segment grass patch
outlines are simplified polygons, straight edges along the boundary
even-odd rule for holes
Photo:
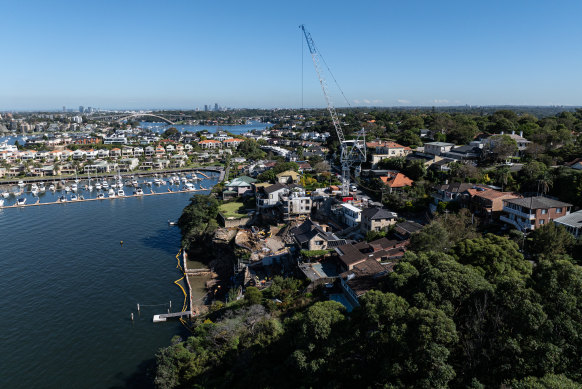
[[[244,211],[245,208],[243,203],[239,202],[231,202],[222,204],[219,208],[219,212],[226,218],[232,217],[237,218],[245,217],[248,215]]]

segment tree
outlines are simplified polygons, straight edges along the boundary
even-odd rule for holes
[[[564,226],[552,222],[535,229],[528,237],[527,250],[529,253],[537,257],[542,256],[549,257],[558,256],[566,254],[571,254],[573,248],[576,242],[573,236],[568,232]]]
[[[505,160],[509,157],[515,155],[518,151],[517,142],[508,135],[494,135],[488,139],[487,148],[494,160],[500,162]]]
[[[244,299],[245,301],[248,305],[252,305],[261,304],[262,300],[262,292],[258,289],[255,287],[250,286],[246,288]]]
[[[532,266],[523,256],[519,251],[518,245],[514,242],[505,237],[501,237],[492,234],[488,234],[483,237],[463,240],[455,245],[452,250],[453,255],[459,262],[473,267],[488,280],[495,283],[500,277],[506,277],[517,278],[529,276],[532,271]]]
[[[179,130],[174,127],[170,127],[162,133],[162,138],[166,138],[165,139],[176,136],[180,134]]]

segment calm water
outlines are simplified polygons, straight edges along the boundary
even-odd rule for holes
[[[141,315],[137,315],[136,304],[167,304],[171,299],[174,310],[180,310],[184,295],[172,282],[179,278],[175,257],[180,245],[179,228],[167,226],[168,219],[176,220],[192,195],[187,193],[139,198],[128,198],[72,204],[0,210],[0,263],[2,278],[0,285],[0,387],[7,388],[23,387],[72,388],[144,387],[147,382],[144,371],[159,348],[167,346],[175,334],[185,335],[179,322],[152,323],[152,315],[166,311],[166,306],[142,307]],[[206,179],[202,185],[208,189],[214,183]],[[130,321],[130,312],[135,313],[135,322]]]
[[[244,125],[222,126],[196,125],[169,125],[164,123],[140,122],[141,127],[150,129],[160,133],[173,126],[181,132],[187,131],[194,132],[206,130],[213,133],[219,130],[222,130],[230,132],[234,134],[242,134],[256,129],[260,130],[272,127],[273,123],[253,122]]]

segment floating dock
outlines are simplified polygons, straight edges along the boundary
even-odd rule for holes
[[[7,209],[22,208],[39,206],[60,204],[60,205],[80,203],[92,201],[102,201],[119,199],[134,198],[138,198],[152,196],[164,195],[180,193],[193,193],[207,191],[210,189],[194,189],[192,190],[179,190],[163,192],[157,192],[139,195],[120,196],[112,197],[69,200],[65,202],[56,201],[52,202],[40,202],[28,204],[20,205],[16,204],[8,206],[1,206],[0,209]]]

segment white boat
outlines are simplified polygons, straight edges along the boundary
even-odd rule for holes
[[[160,184],[161,186],[161,180],[157,178],[154,179],[154,184],[159,186]]]
[[[109,188],[108,195],[111,199],[112,198],[116,197],[115,191],[111,188],[110,190]]]
[[[119,189],[117,192],[117,196],[120,197],[124,197],[125,195],[124,191],[122,190],[124,189]]]
[[[97,199],[104,199],[105,197],[103,193],[99,193],[97,196]]]
[[[4,198],[8,198],[10,194],[9,192],[5,191],[1,193],[1,196]]]
[[[54,192],[56,188],[54,184],[52,184],[49,186],[49,190]]]
[[[46,188],[43,183],[39,188],[39,192],[41,193],[45,193],[46,192]]]
[[[141,187],[139,187],[134,191],[134,195],[138,196],[142,196],[144,193]]]
[[[61,202],[65,202],[67,201],[66,196],[62,195],[64,196],[60,196],[58,201]]]
[[[69,186],[65,186],[64,190],[66,191],[64,192],[68,192],[67,193],[71,191],[71,188]]]
[[[18,181],[18,186],[21,188],[23,188],[25,185],[23,181]]]
[[[109,187],[109,185],[107,181],[103,181],[102,185],[103,189],[108,189]]]
[[[77,201],[78,199],[77,195],[76,194],[72,194],[71,197],[71,201]]]
[[[187,191],[191,191],[195,190],[194,186],[195,185],[189,182],[185,182],[182,188],[182,190]]]
[[[78,187],[77,183],[74,183],[72,184],[70,189],[74,192],[77,192],[78,188]]]
[[[87,185],[87,189],[89,192],[93,191],[94,188],[93,185],[89,185],[91,184]]]
[[[17,205],[22,206],[20,205],[25,205],[27,200],[26,198],[21,198],[17,199]]]
[[[95,185],[95,189],[97,190],[101,190],[102,186],[100,182],[97,182]]]

